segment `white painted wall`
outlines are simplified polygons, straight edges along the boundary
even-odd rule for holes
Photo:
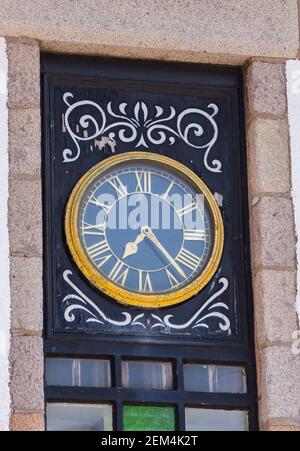
[[[8,221],[8,122],[7,99],[7,78],[8,68],[5,39],[0,37],[0,431],[9,430],[10,403],[9,382],[9,354],[10,332],[10,293],[9,270],[9,248]]]
[[[288,110],[288,115],[290,135],[291,156],[292,194],[294,207],[295,223],[297,238],[296,250],[297,256],[297,286],[296,307],[300,319],[300,60],[289,60],[286,64],[287,86]]]

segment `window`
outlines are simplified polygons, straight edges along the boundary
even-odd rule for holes
[[[110,361],[102,359],[82,359],[60,358],[46,358],[46,383],[50,386],[91,387],[111,387],[111,374]]]
[[[112,406],[107,404],[90,404],[68,403],[48,403],[46,412],[47,418],[47,430],[52,431],[112,431]]]
[[[256,383],[253,331],[251,279],[249,255],[246,156],[243,123],[243,82],[240,68],[112,60],[72,56],[44,55],[42,59],[44,150],[43,166],[44,196],[45,285],[46,289],[45,384],[48,430],[149,431],[255,430],[257,426]],[[156,228],[147,220],[135,230],[119,226],[112,230],[107,227],[108,217],[114,211],[119,220],[130,217],[121,212],[126,199],[132,194],[142,194],[148,199],[157,199],[155,214],[159,224]],[[161,224],[167,202],[174,228],[165,232]],[[173,192],[182,200],[186,194],[190,202],[176,209],[167,197]],[[196,220],[196,227],[184,226],[184,218],[189,215]],[[195,201],[198,194],[202,195],[199,205]]]
[[[186,425],[186,431],[192,431],[196,430],[201,431],[248,431],[248,412],[241,410],[206,409],[202,408],[194,408],[188,407],[185,409]]]
[[[133,388],[156,389],[165,389],[169,390],[173,388],[173,377],[172,364],[171,362],[134,360],[122,360],[122,387]]]
[[[109,350],[105,344],[89,344],[80,346],[81,357],[74,357],[75,346],[59,345],[64,355],[68,349],[73,358],[53,358],[49,341],[46,348],[48,356],[46,370],[47,421],[49,430],[113,430],[142,430],[146,431],[197,430],[246,430],[254,428],[253,402],[249,392],[249,384],[253,383],[251,367],[245,362],[242,367],[243,355],[239,352],[227,354],[231,366],[223,364],[226,353],[206,350],[203,355],[209,362],[208,355],[215,360],[213,364],[194,360],[202,351],[177,347],[168,347],[168,350],[161,350],[159,345],[150,347],[153,355],[149,361],[149,350],[147,346],[140,345],[137,352],[129,343],[120,347],[111,345],[109,349],[112,355],[103,357],[99,352]],[[77,378],[82,366],[82,382]],[[85,348],[90,359],[83,358]],[[135,404],[138,397],[143,403]]]
[[[184,386],[186,390],[195,391],[217,393],[247,393],[246,382],[246,378],[245,369],[242,367],[218,365],[206,365],[195,363],[185,363],[183,367],[184,373]]]
[[[174,407],[166,406],[138,405],[125,405],[123,407],[123,413],[124,431],[176,431],[176,415]]]

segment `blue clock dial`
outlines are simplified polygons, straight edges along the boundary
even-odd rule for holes
[[[213,231],[209,210],[204,199],[192,184],[174,170],[154,163],[130,162],[130,158],[127,163],[123,163],[107,172],[95,177],[86,188],[80,201],[77,227],[82,247],[87,257],[95,269],[109,281],[131,292],[156,295],[175,291],[189,284],[201,274],[211,254],[213,239]]]

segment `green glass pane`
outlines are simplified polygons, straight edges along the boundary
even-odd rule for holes
[[[124,405],[123,411],[124,431],[175,431],[175,410],[173,407],[169,407],[132,405]]]

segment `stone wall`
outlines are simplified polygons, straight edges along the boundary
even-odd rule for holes
[[[40,51],[37,42],[25,39],[7,39],[8,67],[9,173],[9,219],[10,258],[11,270],[10,274],[11,286],[11,349],[10,353],[11,369],[11,430],[39,430],[44,428],[43,362],[43,340],[42,336],[43,322],[42,256],[42,210],[41,187],[41,137],[40,104]]]
[[[300,358],[292,353],[292,333],[299,328],[295,305],[296,289],[295,229],[291,191],[289,135],[287,119],[285,64],[254,61],[248,65],[246,76],[247,114],[246,128],[247,133],[249,193],[252,267],[254,299],[256,347],[258,379],[260,422],[261,429],[280,430],[287,425],[291,428],[300,429]]]
[[[244,63],[253,56],[260,58],[295,58],[299,49],[298,14],[296,0],[162,0],[152,0],[148,2],[140,0],[61,0],[44,2],[42,9],[40,0],[25,0],[20,8],[20,0],[0,0],[0,36],[26,36],[38,40],[43,51],[83,53],[134,58],[148,58],[184,61],[213,62],[236,64]]]

